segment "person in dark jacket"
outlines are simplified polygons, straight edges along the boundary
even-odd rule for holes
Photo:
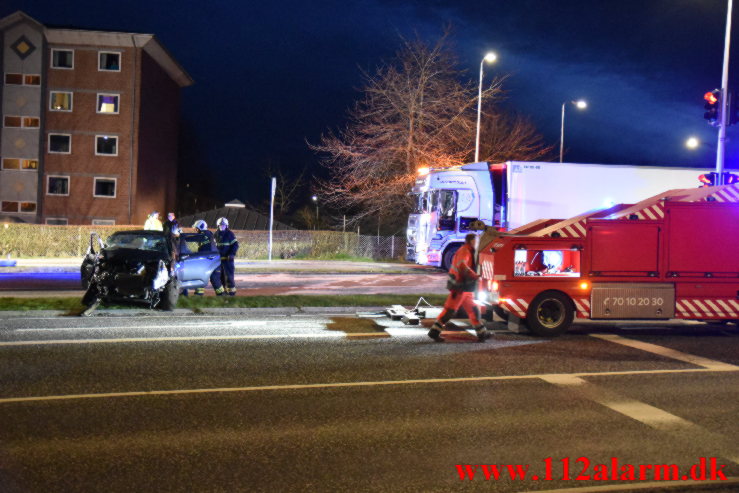
[[[236,289],[234,277],[235,275],[235,257],[239,247],[239,244],[233,232],[229,228],[228,220],[224,217],[217,219],[217,231],[215,235],[216,244],[221,256],[221,268],[227,293],[233,297],[236,293]]]
[[[208,229],[207,223],[202,219],[197,221],[193,224],[193,228],[199,233],[203,235],[202,239],[198,244],[198,252],[209,252],[213,251],[215,244],[214,235]],[[225,295],[225,290],[223,287],[221,277],[221,264],[211,273],[210,281],[215,291],[215,294],[219,296]],[[195,294],[199,296],[205,296],[205,287],[201,288],[196,288]]]

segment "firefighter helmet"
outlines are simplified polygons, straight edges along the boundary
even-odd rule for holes
[[[224,217],[221,217],[217,219],[217,224],[216,222],[217,227],[219,227],[223,224],[224,225],[228,228],[229,227],[229,223],[228,219]]]
[[[202,220],[197,220],[193,225],[192,227],[197,230],[202,231],[208,230],[207,229],[207,224],[204,220],[200,219]]]

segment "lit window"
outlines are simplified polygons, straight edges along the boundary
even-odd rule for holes
[[[24,84],[27,85],[33,85],[37,86],[40,85],[40,81],[41,81],[40,75],[25,75],[24,78]]]
[[[116,179],[112,178],[94,178],[94,197],[100,197],[115,198],[116,194]]]
[[[93,219],[92,221],[92,225],[97,225],[110,226],[115,225],[115,220],[109,219]]]
[[[65,134],[49,134],[49,153],[58,153],[67,154],[71,153],[71,135]]]
[[[104,71],[120,71],[120,62],[121,54],[117,52],[99,52],[99,70]]]
[[[55,111],[72,111],[72,92],[58,92],[52,91],[50,95],[50,110]]]
[[[5,76],[5,82],[6,84],[17,85],[22,85],[23,83],[23,76],[22,74],[12,73],[7,73]]]
[[[36,212],[36,203],[34,202],[20,202],[20,212],[27,213],[31,213]]]
[[[21,161],[21,169],[28,170],[37,170],[38,168],[38,160],[26,159],[25,159]]]
[[[113,94],[98,94],[97,111],[98,113],[117,114],[119,113],[119,95]]]
[[[73,69],[74,65],[74,54],[73,50],[62,50],[52,49],[52,68],[69,69]]]
[[[44,222],[48,225],[68,225],[68,219],[66,218],[47,218]]]
[[[20,164],[21,160],[20,159],[10,158],[4,158],[2,161],[2,169],[11,170],[16,170],[20,169]]]
[[[17,116],[5,116],[4,119],[4,126],[7,127],[21,127],[22,125],[22,118]]]
[[[36,117],[23,117],[23,127],[26,128],[38,128],[40,125],[40,119]]]
[[[118,138],[110,136],[96,136],[96,143],[95,154],[98,155],[113,156],[117,156],[118,152],[117,146]]]
[[[61,195],[65,196],[69,195],[69,177],[63,176],[47,176],[47,195]]]
[[[2,212],[18,212],[19,207],[19,203],[18,202],[10,201],[2,201],[0,208],[1,208]]]

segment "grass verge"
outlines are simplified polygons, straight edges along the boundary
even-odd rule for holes
[[[422,296],[431,304],[442,305],[446,297],[441,295],[389,295],[299,295],[265,296],[207,297],[180,297],[177,308],[190,309],[197,313],[204,308],[256,308],[279,307],[380,306],[388,306],[396,304],[407,306],[414,306]],[[78,314],[85,309],[81,304],[79,299],[58,297],[20,298],[9,297],[0,299],[0,313],[4,310],[30,311],[35,310],[58,310],[65,311],[71,314]],[[103,308],[142,308],[142,305],[116,305]]]

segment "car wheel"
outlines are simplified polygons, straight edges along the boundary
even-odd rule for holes
[[[171,279],[167,284],[163,290],[160,296],[160,300],[158,308],[167,311],[173,310],[176,306],[178,301],[179,295],[180,290],[179,283],[176,279]]]
[[[452,264],[452,261],[454,256],[460,247],[458,243],[457,245],[453,245],[447,248],[443,255],[441,267],[443,270],[448,271]]]
[[[574,310],[570,298],[563,293],[558,291],[546,291],[537,295],[529,307],[526,319],[529,330],[535,335],[545,337],[552,337],[560,335],[566,331],[572,323],[574,316]]]

